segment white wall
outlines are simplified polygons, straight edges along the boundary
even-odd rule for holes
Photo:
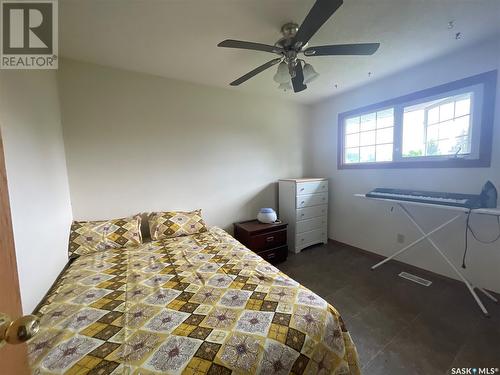
[[[334,239],[387,256],[402,246],[396,243],[396,233],[405,234],[407,244],[417,238],[418,234],[406,218],[396,210],[392,213],[387,205],[353,198],[353,193],[365,193],[376,187],[412,188],[422,190],[479,193],[483,184],[489,179],[500,189],[500,83],[497,88],[492,161],[491,168],[449,169],[385,169],[363,170],[337,170],[337,118],[340,113],[480,73],[500,68],[500,42],[497,38],[453,54],[437,59],[320,102],[312,108],[312,119],[311,134],[307,148],[308,155],[306,171],[311,175],[326,176],[331,178],[330,192],[331,196],[329,236]],[[496,291],[500,293],[500,273],[497,268],[500,263],[500,242],[490,245],[479,245],[471,239],[468,266],[465,272],[473,282]],[[403,261],[442,274],[455,277],[446,264],[428,244],[422,244],[399,258]],[[456,265],[460,265],[463,251],[464,221],[455,223],[451,228],[435,235],[436,239]],[[424,228],[430,229],[449,215],[433,209],[414,210],[419,220],[425,223]],[[495,220],[472,218],[472,225],[486,238],[493,238],[498,231]]]
[[[254,218],[261,207],[277,207],[277,179],[303,175],[303,134],[306,124],[304,108],[298,104],[241,93],[237,88],[229,89],[214,88],[68,60],[61,62],[58,79],[61,95],[61,105],[74,219],[105,219],[147,211],[202,208],[208,224],[230,229],[234,221]]]
[[[59,107],[59,102],[55,72],[45,71],[1,71],[0,76],[0,122],[4,145],[14,236],[23,310],[26,313],[30,313],[47,291],[67,261],[67,244],[72,217]]]

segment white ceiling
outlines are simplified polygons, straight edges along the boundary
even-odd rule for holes
[[[237,87],[229,87],[228,83],[276,56],[264,52],[218,48],[216,43],[229,38],[272,44],[279,38],[281,25],[289,21],[301,23],[315,0],[59,0],[60,52],[62,56],[104,65],[235,90],[278,96],[304,102],[311,102],[356,86],[420,62],[448,52],[500,32],[500,0],[344,0],[344,5],[330,18],[310,41],[310,45],[365,42],[381,42],[381,47],[374,56],[338,57],[312,57],[307,59],[321,75],[319,79],[310,84],[307,90],[298,94],[280,92],[272,79],[276,66]],[[454,20],[455,26],[451,30],[447,28],[449,20]],[[460,40],[454,39],[457,32],[463,33]],[[374,72],[369,79],[368,72]]]

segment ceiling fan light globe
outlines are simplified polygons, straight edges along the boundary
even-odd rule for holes
[[[290,80],[290,77],[288,73],[287,74],[286,76],[281,76],[277,73],[278,74],[275,74],[273,78],[276,83],[280,84],[284,84]]]
[[[284,92],[292,90],[293,88],[290,81],[288,81],[284,83],[279,83],[281,84],[277,87],[281,90],[286,91]]]
[[[307,84],[313,81],[319,77],[319,73],[316,72],[311,64],[305,63],[303,68],[304,80],[304,84]]]
[[[310,77],[304,79],[304,84],[307,84],[315,80],[319,77],[319,73],[315,73],[315,74],[310,76]]]
[[[289,73],[287,64],[285,62],[281,62],[278,67],[277,71],[273,78],[276,83],[282,84],[286,83],[290,81],[290,75]]]

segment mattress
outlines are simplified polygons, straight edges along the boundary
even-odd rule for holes
[[[67,269],[50,292],[39,311],[41,325],[40,332],[28,344],[29,361],[34,374],[287,374],[359,374],[359,364],[355,347],[337,310],[320,297],[279,271],[219,228],[212,228],[206,233],[146,243],[138,247],[108,250],[78,257]]]

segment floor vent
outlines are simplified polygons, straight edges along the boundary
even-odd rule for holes
[[[406,272],[402,272],[398,275],[401,277],[406,279],[424,286],[429,286],[433,283],[431,281],[427,280],[412,274]]]

